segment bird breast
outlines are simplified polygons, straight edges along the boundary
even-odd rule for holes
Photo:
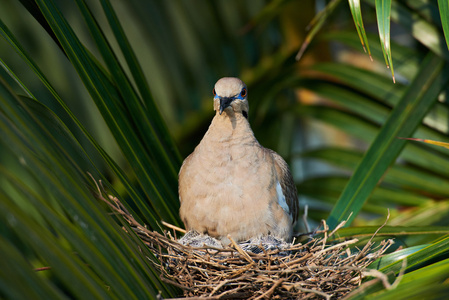
[[[211,126],[201,142],[189,158],[187,163],[182,167],[181,174],[183,183],[180,187],[181,217],[188,228],[207,233],[213,236],[225,236],[229,234],[238,241],[250,237],[268,234],[277,227],[280,218],[284,218],[285,214],[282,208],[277,204],[279,192],[277,188],[278,180],[272,155],[257,142],[246,120],[242,120],[244,124],[236,124],[229,126],[218,126],[212,122]]]

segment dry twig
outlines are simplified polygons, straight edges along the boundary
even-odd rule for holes
[[[329,234],[327,224],[323,223],[323,237],[314,238],[303,244],[291,244],[287,249],[264,250],[259,253],[244,250],[229,236],[232,246],[228,246],[223,249],[205,246],[198,248],[194,248],[180,244],[166,232],[162,234],[149,230],[134,219],[116,197],[104,197],[100,188],[97,184],[100,199],[106,202],[114,212],[120,214],[131,226],[135,232],[155,255],[159,261],[153,261],[154,265],[160,270],[163,281],[181,288],[184,292],[184,296],[205,299],[262,299],[266,298],[281,299],[295,299],[299,298],[316,299],[340,299],[359,286],[364,275],[374,275],[366,267],[372,262],[383,254],[393,242],[389,240],[383,242],[374,250],[371,244],[363,249],[362,253],[348,251],[348,246],[358,241],[354,239],[332,244],[326,240],[334,234],[335,230]],[[179,228],[163,223],[170,229],[180,231]],[[377,278],[382,278],[376,272]]]

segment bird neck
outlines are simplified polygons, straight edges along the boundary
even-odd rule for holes
[[[208,131],[206,135],[208,135],[213,139],[223,141],[236,139],[243,140],[255,140],[255,138],[248,121],[241,113],[236,113],[232,111],[226,110],[221,115],[217,112],[213,119]]]

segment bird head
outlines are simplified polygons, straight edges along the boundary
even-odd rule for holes
[[[229,112],[240,113],[247,118],[248,114],[249,107],[247,98],[247,94],[248,94],[246,85],[239,78],[229,77],[224,77],[217,81],[214,88],[213,92],[214,96],[214,110],[219,112],[220,116],[224,111]]]

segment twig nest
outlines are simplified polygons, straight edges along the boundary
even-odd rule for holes
[[[326,236],[312,239],[303,244],[289,244],[272,237],[263,237],[238,244],[234,242],[230,245],[224,246],[217,240],[207,236],[192,232],[188,233],[178,241],[168,236],[153,232],[154,241],[147,244],[161,261],[156,264],[161,272],[164,281],[182,289],[186,297],[202,296],[217,299],[229,298],[236,299],[260,299],[264,298],[281,299],[339,299],[360,285],[362,278],[362,273],[369,264],[382,255],[393,242],[390,240],[384,241],[374,249],[369,245],[362,250],[353,251],[349,248],[359,240],[353,239],[335,244],[327,243]]]
[[[149,230],[131,216],[117,198],[110,196],[108,200],[101,198],[106,202],[129,223],[135,232],[159,260],[153,262],[160,271],[162,280],[182,289],[185,297],[209,297],[209,299],[261,299],[265,298],[280,299],[340,299],[360,285],[364,274],[372,274],[365,268],[378,258],[393,244],[393,240],[384,240],[375,246],[370,240],[362,250],[352,246],[359,240],[353,239],[337,243],[327,241],[337,230],[329,232],[325,223],[319,237],[309,239],[305,244],[297,243],[289,244],[272,237],[263,237],[238,244],[229,237],[231,245],[224,245],[216,239],[193,232],[188,233],[178,241],[167,231],[163,234]],[[175,228],[171,224],[168,228]]]

